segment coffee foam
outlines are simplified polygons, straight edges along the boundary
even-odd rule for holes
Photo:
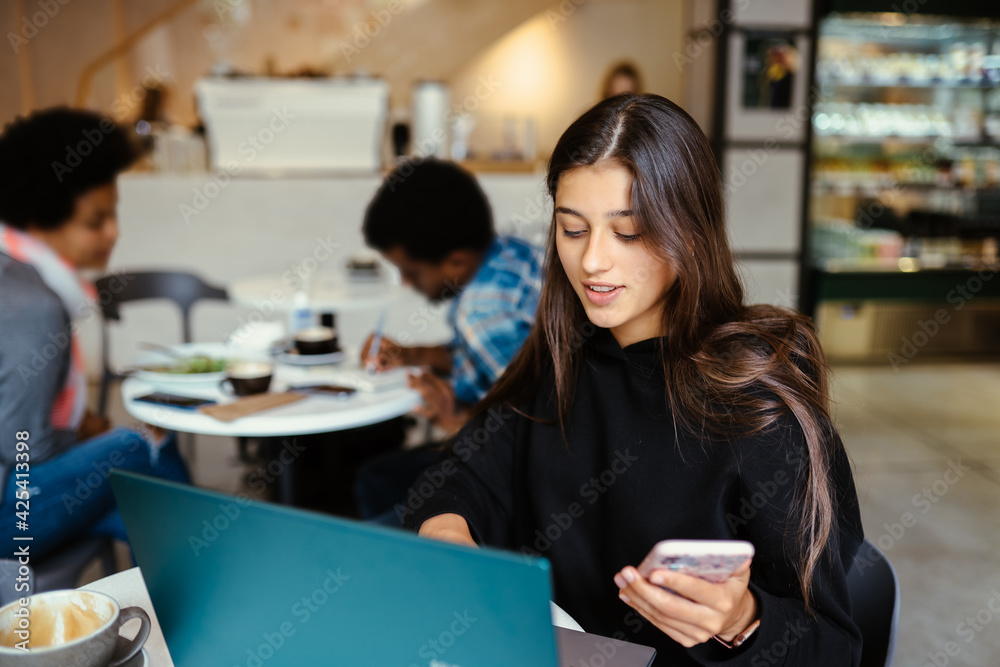
[[[295,340],[305,342],[318,342],[331,340],[337,335],[333,329],[321,327],[314,327],[301,330],[295,334]]]
[[[231,365],[228,369],[226,373],[229,378],[242,379],[253,379],[267,376],[272,374],[273,370],[273,365],[263,362],[239,362]]]
[[[36,649],[57,646],[91,635],[110,621],[114,615],[114,606],[106,600],[80,592],[76,592],[70,595],[31,600],[29,606],[30,635],[27,646],[31,649]],[[0,646],[13,647],[22,641],[14,632],[14,618],[11,611],[7,611],[0,630]]]

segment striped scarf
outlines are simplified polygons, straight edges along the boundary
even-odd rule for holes
[[[81,279],[71,265],[47,245],[24,232],[0,223],[0,250],[14,259],[34,267],[48,287],[59,296],[72,321],[93,311],[97,292],[93,285]],[[76,431],[82,421],[87,401],[86,377],[82,354],[75,328],[72,328],[70,366],[64,385],[53,403],[50,421],[54,429]]]

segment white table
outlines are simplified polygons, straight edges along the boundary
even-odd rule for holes
[[[224,422],[196,411],[173,408],[134,400],[138,397],[157,391],[210,399],[223,404],[236,399],[221,392],[216,381],[208,383],[177,385],[156,385],[133,377],[122,382],[122,396],[125,410],[139,421],[173,431],[198,434],[238,437],[273,438],[334,432],[363,427],[390,420],[408,413],[421,402],[420,394],[403,383],[397,388],[380,391],[358,391],[346,400],[332,396],[312,395],[293,403],[243,417],[231,422]],[[324,384],[353,385],[363,380],[362,370],[356,362],[346,361],[339,365],[303,367],[276,363],[271,391],[284,391],[289,385]],[[295,493],[295,464],[286,465],[276,490],[279,502],[291,504]],[[390,372],[405,375],[407,368]]]
[[[150,633],[144,647],[149,657],[149,667],[173,667],[173,663],[168,651],[165,640],[141,572],[138,567],[106,577],[81,587],[82,590],[89,590],[104,593],[115,599],[121,608],[136,606],[142,608],[149,616],[151,623]]]
[[[278,437],[333,432],[362,427],[389,420],[407,413],[420,403],[420,393],[407,387],[377,392],[359,391],[349,398],[343,399],[330,396],[310,395],[300,401],[244,417],[231,422],[224,422],[199,412],[166,407],[133,400],[154,391],[163,391],[213,400],[220,403],[231,402],[234,398],[223,394],[215,383],[172,387],[158,386],[130,377],[122,383],[122,395],[125,409],[133,418],[169,430],[198,434],[239,437]],[[320,367],[302,368],[276,364],[271,390],[279,392],[292,385],[331,383],[350,385],[360,369],[354,364],[347,367]]]

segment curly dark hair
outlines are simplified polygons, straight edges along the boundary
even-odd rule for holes
[[[454,163],[431,158],[411,160],[397,167],[384,181],[367,208],[362,229],[367,244],[383,252],[399,245],[411,259],[439,263],[454,250],[465,249],[481,250],[488,247],[495,235],[491,208],[487,198],[474,176]]]
[[[7,124],[0,136],[0,221],[24,230],[29,224],[42,229],[55,229],[62,225],[72,216],[77,198],[88,190],[111,183],[139,157],[139,151],[131,140],[128,131],[109,118],[92,112],[61,107],[32,112]]]

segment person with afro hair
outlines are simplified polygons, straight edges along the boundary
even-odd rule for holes
[[[88,412],[86,377],[75,331],[76,324],[97,314],[95,287],[80,276],[82,270],[104,270],[118,236],[116,177],[139,157],[129,133],[108,118],[89,112],[60,107],[36,112],[7,124],[0,135],[0,544],[6,553],[14,553],[15,536],[31,535],[31,556],[42,559],[67,542],[87,535],[104,535],[127,541],[121,517],[115,509],[107,472],[115,467],[186,483],[190,478],[177,449],[176,436],[146,427],[112,429],[109,420]],[[14,508],[31,506],[28,533],[20,525]]]

